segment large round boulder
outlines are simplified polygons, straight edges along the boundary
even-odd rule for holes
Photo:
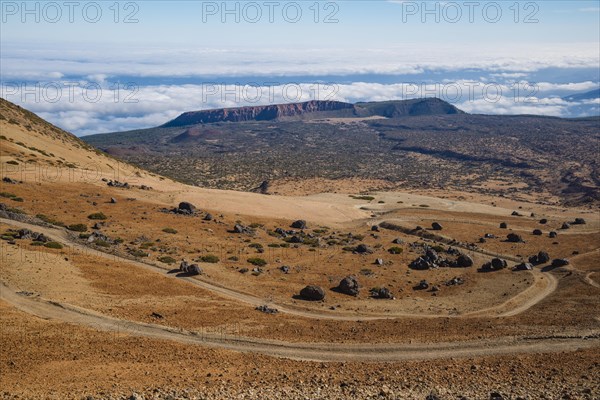
[[[294,221],[291,225],[292,228],[301,230],[306,229],[307,225],[306,221],[304,220],[296,220],[298,221]]]
[[[185,213],[189,213],[190,214],[195,212],[196,211],[196,207],[192,204],[188,202],[180,202],[178,206],[178,211]]]
[[[458,258],[457,257],[456,265],[459,267],[463,268],[470,267],[474,264],[473,259],[469,256],[465,254],[460,254]]]
[[[373,251],[365,244],[359,244],[355,249],[356,252],[361,254],[368,253],[372,253]]]
[[[348,276],[341,280],[341,281],[338,287],[338,290],[342,293],[353,296],[358,296],[359,292],[359,284],[357,280],[354,276]]]
[[[321,287],[313,285],[309,285],[304,288],[300,291],[300,296],[306,300],[313,301],[320,301],[324,299],[325,297],[325,293],[323,289]]]
[[[562,267],[568,265],[569,265],[569,260],[565,259],[554,259],[551,265],[556,268],[558,267]]]
[[[515,233],[509,233],[507,236],[507,241],[513,243],[520,243],[524,242],[521,236]]]
[[[498,270],[503,269],[507,267],[507,262],[504,260],[499,258],[495,258],[491,260],[491,265],[494,270]]]
[[[443,229],[442,225],[437,222],[433,222],[432,225],[432,229],[437,231],[441,231]]]

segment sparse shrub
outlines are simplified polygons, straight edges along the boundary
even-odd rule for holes
[[[253,223],[249,225],[250,228],[255,229],[261,228],[265,225],[258,223]]]
[[[381,200],[377,202],[379,203],[377,204],[383,204],[386,202],[382,200]]]
[[[0,192],[0,197],[2,197],[11,199],[17,197],[16,195],[11,193],[5,192]]]
[[[12,165],[19,165],[19,163],[18,162],[14,160],[9,160],[11,161],[7,161],[6,163]]]
[[[88,239],[91,235],[92,234],[84,233],[80,233],[79,236],[80,239]]]
[[[11,198],[12,201],[21,202],[25,201],[24,200],[23,198],[19,197],[15,197]]]
[[[143,243],[139,246],[141,250],[142,249],[148,249],[154,246],[154,243],[152,242],[146,242],[144,243]]]
[[[261,249],[263,248],[263,245],[259,243],[251,243],[249,246],[250,248]]]
[[[268,247],[273,248],[279,248],[281,247],[280,244],[274,243],[270,243],[272,244],[268,244]]]
[[[149,254],[148,253],[141,250],[134,250],[130,252],[131,255],[135,257],[148,257]]]
[[[239,257],[235,256],[232,256],[227,259],[230,261],[236,262],[239,261]]]
[[[359,196],[352,195],[348,196],[354,199],[361,200],[371,201],[375,199],[375,197],[371,196],[364,195],[360,196]]]
[[[267,263],[267,261],[261,258],[255,257],[251,258],[249,258],[248,257],[247,262],[258,267],[262,267],[266,265]]]
[[[432,249],[436,251],[437,252],[441,252],[445,251],[444,247],[443,247],[440,245],[436,245],[432,246]]]
[[[94,241],[94,243],[96,246],[107,248],[110,247],[111,244],[109,242],[102,240],[98,240]]]
[[[373,271],[370,269],[364,268],[366,269],[361,269],[360,274],[365,276],[369,276],[373,275]]]
[[[167,227],[168,228],[164,228],[162,231],[166,233],[172,234],[176,234],[179,232],[176,229]]]
[[[391,254],[401,254],[403,252],[403,248],[396,246],[389,248],[388,251]]]
[[[206,263],[218,263],[219,261],[219,257],[210,254],[208,255],[207,255],[200,257],[200,261]]]
[[[87,217],[92,220],[105,220],[107,219],[106,214],[105,216],[102,212],[99,212],[88,215],[90,216]]]
[[[57,242],[48,242],[44,244],[44,247],[54,249],[61,249],[63,248],[62,244],[61,244]]]
[[[64,227],[65,225],[64,223],[56,220],[43,214],[37,214],[36,217],[45,222],[54,225]]]
[[[419,207],[426,208],[431,207],[429,205],[425,204],[420,204]]]
[[[86,232],[87,230],[87,225],[83,224],[72,224],[67,227],[67,229],[76,232]]]
[[[30,244],[33,246],[43,246],[46,244],[43,242],[38,241],[34,241]]]
[[[177,261],[172,257],[168,256],[163,256],[158,258],[158,261],[168,264],[173,264]]]

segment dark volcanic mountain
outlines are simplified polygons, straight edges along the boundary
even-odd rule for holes
[[[434,98],[430,99],[419,99],[403,101],[398,101],[363,103],[354,104],[335,101],[311,101],[300,103],[218,109],[200,111],[186,112],[175,119],[163,125],[164,128],[223,122],[271,121],[275,120],[328,118],[339,117],[360,117],[379,116],[391,118],[396,118],[406,116],[448,114],[458,114],[463,112],[455,107],[441,100]]]
[[[567,119],[535,116],[498,116],[465,114],[453,106],[438,99],[415,100],[367,103],[313,102],[297,104],[201,111],[185,114],[160,127],[135,131],[89,136],[83,139],[103,150],[152,171],[193,184],[222,189],[252,190],[266,180],[272,183],[319,178],[334,180],[354,178],[386,182],[385,188],[444,188],[539,200],[547,203],[600,204],[600,163],[597,152],[600,144],[600,118]]]

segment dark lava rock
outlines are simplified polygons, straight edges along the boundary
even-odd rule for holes
[[[425,280],[421,280],[418,285],[417,285],[412,288],[415,290],[425,290],[429,288],[429,283]]]
[[[325,294],[324,290],[320,287],[319,286],[309,285],[302,289],[300,293],[300,296],[305,299],[311,301],[320,301],[324,299],[325,298]]]
[[[368,254],[373,253],[373,249],[372,251],[367,245],[363,244],[359,244],[355,249],[356,252],[361,254],[370,253]]]
[[[294,221],[291,225],[292,228],[297,229],[306,229],[307,225],[306,221],[304,220],[296,220],[298,221]]]
[[[453,286],[460,285],[464,284],[464,280],[462,278],[458,277],[455,277],[445,283],[447,287],[448,286]]]
[[[359,292],[359,284],[357,280],[354,276],[348,276],[341,280],[338,286],[338,290],[342,293],[353,296],[358,296]]]
[[[562,224],[561,229],[565,230],[570,228],[570,224],[566,222]]]
[[[467,255],[463,254],[460,254],[456,262],[457,266],[462,268],[471,267],[474,263],[471,257]]]
[[[509,233],[507,236],[507,241],[513,243],[520,243],[524,242],[521,236],[517,234],[513,233]]]
[[[268,314],[277,314],[279,311],[277,309],[269,307],[267,305],[263,305],[255,308],[255,310]]]
[[[540,229],[536,229],[532,231],[533,235],[541,236],[543,233]]]
[[[536,265],[544,264],[550,261],[550,257],[548,253],[544,251],[540,251],[537,255],[530,256],[528,260],[531,264]]]
[[[371,228],[371,231],[378,232],[379,232],[379,226],[375,225],[374,224]]]
[[[498,270],[498,269],[502,269],[507,267],[507,263],[505,260],[497,258],[493,258],[491,262],[492,268]]]
[[[290,243],[298,244],[303,243],[303,239],[300,237],[296,235],[292,237],[291,236],[290,241],[289,239]]]
[[[545,224],[549,221],[545,218],[542,219],[538,222],[541,224]]]
[[[586,224],[586,223],[585,219],[581,218],[576,218],[574,222],[572,223],[575,225],[581,225]]]
[[[480,270],[483,271],[494,271],[503,269],[507,267],[507,262],[504,260],[497,258],[493,258],[490,262],[486,263],[482,266]]]
[[[507,223],[505,222],[501,222],[503,223],[500,223],[499,227],[502,229],[506,229],[507,227]]]
[[[204,216],[203,220],[208,221],[212,221],[214,218],[212,214],[208,213]]]
[[[552,267],[560,267],[564,266],[569,265],[569,260],[565,259],[554,259],[552,262]]]
[[[196,211],[196,207],[192,204],[188,202],[180,202],[178,206],[174,211],[177,213],[182,214],[186,214],[190,215],[195,213]]]
[[[549,234],[549,237],[552,238],[556,238],[557,236],[557,232],[553,231],[552,230]]]
[[[382,299],[394,299],[394,297],[390,290],[386,288],[375,288],[370,291],[371,295],[373,298]]]
[[[442,225],[437,222],[433,222],[432,225],[432,229],[437,231],[441,231],[443,229]]]
[[[513,271],[518,271],[533,270],[534,267],[533,264],[529,263],[524,263],[524,262],[517,265],[513,268]]]
[[[515,211],[514,211],[510,214],[513,216],[522,216],[519,212]]]

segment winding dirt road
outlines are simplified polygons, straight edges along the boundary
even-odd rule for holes
[[[27,313],[38,317],[120,334],[139,336],[188,344],[207,346],[242,352],[249,352],[290,359],[320,361],[386,361],[419,360],[459,357],[470,357],[509,354],[569,351],[600,346],[600,331],[576,332],[569,336],[530,338],[504,337],[490,340],[413,344],[401,343],[380,344],[296,343],[257,338],[241,337],[236,335],[192,332],[174,328],[119,319],[75,306],[17,292],[15,289],[0,283],[0,299]],[[481,316],[496,317],[515,315],[525,311],[556,290],[556,279],[551,275],[535,271],[536,280],[533,285],[516,296],[499,305],[456,317],[460,318]],[[76,250],[138,266],[164,275],[166,270],[156,266],[104,253],[72,241],[65,230],[47,228],[10,220],[0,219],[4,223],[17,227],[35,230]],[[303,310],[280,305],[275,305],[281,312],[308,318],[348,320],[370,320],[408,316],[424,318],[424,316],[407,314],[378,316],[368,315],[337,315],[321,311]],[[231,298],[250,305],[261,305],[265,302],[258,297],[194,278],[174,278],[183,279],[219,295]],[[447,315],[434,316],[433,317],[450,317]]]
[[[516,315],[525,311],[537,304],[553,292],[557,285],[556,278],[550,274],[535,270],[530,272],[534,278],[534,283],[528,288],[500,304],[463,314],[438,314],[396,313],[376,314],[348,313],[332,312],[321,310],[312,310],[270,302],[270,306],[276,308],[282,313],[312,319],[321,319],[347,321],[368,321],[386,319],[394,319],[403,317],[416,318],[440,318],[493,317],[499,318]],[[153,272],[164,275],[167,270],[158,266],[102,252],[72,241],[65,230],[48,228],[22,222],[0,218],[0,222],[19,228],[26,228],[40,232],[52,239],[74,250],[95,256],[137,266]],[[250,305],[254,307],[264,305],[266,300],[251,294],[203,280],[199,277],[177,277],[170,275],[174,279],[184,280],[218,295]]]
[[[296,343],[254,338],[241,337],[227,334],[211,334],[190,332],[156,325],[121,320],[70,305],[19,294],[4,285],[0,285],[0,298],[22,311],[39,317],[121,334],[139,336],[162,340],[172,340],[180,343],[207,346],[242,352],[258,353],[271,356],[300,360],[327,362],[332,361],[370,361],[374,362],[435,359],[455,357],[469,357],[512,354],[573,351],[578,349],[600,347],[600,332],[589,332],[568,337],[524,338],[506,337],[483,341],[448,342],[428,344],[349,344],[327,343]]]

